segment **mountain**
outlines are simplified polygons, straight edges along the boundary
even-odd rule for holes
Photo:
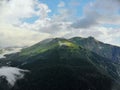
[[[0,48],[0,58],[5,58],[5,55],[14,53],[19,52],[21,52],[19,51],[23,48],[17,47],[7,47],[5,48]]]
[[[97,40],[93,37],[84,38],[78,37],[73,37],[75,38],[71,38],[70,41],[73,42],[78,45],[81,45],[82,47],[94,52],[101,56],[109,59],[113,61],[118,63],[119,61],[120,63],[120,47],[111,45],[110,44],[106,44]]]
[[[21,52],[15,54],[7,55],[6,54],[6,58],[0,60],[2,61],[1,66],[5,65],[14,67],[18,67],[24,69],[26,69],[30,71],[30,73],[27,73],[23,79],[17,81],[14,87],[7,89],[2,83],[2,87],[0,87],[1,90],[119,90],[120,88],[119,81],[120,83],[120,78],[119,74],[120,72],[119,68],[119,64],[112,61],[107,58],[100,56],[92,51],[88,50],[81,45],[74,42],[73,41],[62,38],[56,38],[54,39],[48,39],[38,43],[30,47],[21,50]]]

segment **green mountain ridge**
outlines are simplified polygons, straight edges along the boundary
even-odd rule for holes
[[[84,48],[85,48],[91,51],[96,53],[101,56],[112,60],[113,61],[118,62],[116,63],[120,62],[120,47],[111,45],[110,44],[106,44],[95,39],[96,38],[91,37],[85,38],[78,37],[74,37],[68,40],[71,40],[69,41],[76,43],[74,44],[80,45]]]
[[[120,88],[119,81],[120,83],[120,77],[118,72],[119,70],[119,64],[113,62],[107,58],[100,56],[97,54],[83,47],[82,44],[77,44],[75,43],[77,42],[66,39],[60,38],[57,38],[53,39],[48,39],[34,45],[30,47],[24,49],[20,52],[15,54],[8,55],[6,59],[2,60],[6,63],[11,61],[10,66],[12,66],[30,70],[31,73],[27,74],[24,79],[18,81],[14,87],[13,86],[12,90],[119,90]],[[90,40],[94,38],[89,38]],[[115,83],[115,86],[111,86],[114,85]]]
[[[35,45],[28,48],[23,49],[21,55],[26,55],[33,54],[31,55],[42,53],[46,51],[55,47],[57,47],[61,45],[59,44],[64,44],[65,45],[66,43],[66,46],[77,48],[79,46],[75,44],[66,39],[62,39],[56,38],[50,41],[48,40],[49,41],[45,40],[39,43],[35,44]]]

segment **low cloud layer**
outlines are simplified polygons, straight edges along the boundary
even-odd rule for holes
[[[0,78],[3,77],[5,77],[6,81],[7,79],[8,85],[13,86],[15,85],[13,84],[15,84],[17,80],[22,79],[24,76],[25,71],[26,72],[30,72],[27,70],[23,70],[18,68],[12,67],[1,67],[0,70]]]
[[[2,58],[6,58],[5,54],[6,55],[14,53],[20,52],[22,48],[11,48],[10,50],[8,49],[0,49],[2,52],[1,54],[0,52],[0,60]]]
[[[21,28],[6,24],[4,24],[8,26],[6,28],[4,25],[0,27],[0,47],[4,47],[17,46],[24,46],[31,45],[42,40],[46,38],[49,38],[50,35],[46,33],[41,33],[37,31],[25,29],[26,28]]]

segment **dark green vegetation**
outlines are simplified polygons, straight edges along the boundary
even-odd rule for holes
[[[114,61],[115,62],[120,62],[120,47],[115,46],[103,43],[99,41],[98,41],[92,37],[85,38],[75,37],[73,38],[72,38],[69,40],[75,43],[75,44],[80,45],[85,48],[96,53],[101,56],[104,57],[108,58]]]
[[[19,53],[8,55],[6,59],[1,60],[1,66],[6,65],[9,61],[10,63],[8,65],[30,70],[30,73],[27,73],[24,79],[18,81],[14,87],[10,88],[12,90],[120,90],[120,84],[119,86],[120,79],[119,72],[119,63],[114,62],[112,58],[107,58],[106,54],[109,49],[108,45],[102,43],[90,37],[83,40],[83,38],[74,38],[70,39],[70,40],[57,38],[53,39],[48,39],[36,44],[36,45],[29,47],[24,49]],[[101,54],[100,54],[96,52],[100,52],[98,48],[99,48],[98,43],[100,43],[100,45],[105,45],[104,48],[105,48],[103,52],[101,52]],[[103,55],[102,57],[102,53],[104,54],[105,53],[104,57]],[[92,50],[96,50],[93,53]],[[3,86],[2,89],[5,85],[1,85]],[[4,89],[2,90],[6,90],[8,89]]]

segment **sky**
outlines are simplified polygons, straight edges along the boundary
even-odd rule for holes
[[[77,36],[78,37],[87,37],[92,36],[96,38],[97,40],[114,45],[120,46],[120,0],[0,0],[0,47],[7,47],[20,46],[18,47],[25,46],[29,46],[48,38],[62,37],[63,38],[69,38]]]

